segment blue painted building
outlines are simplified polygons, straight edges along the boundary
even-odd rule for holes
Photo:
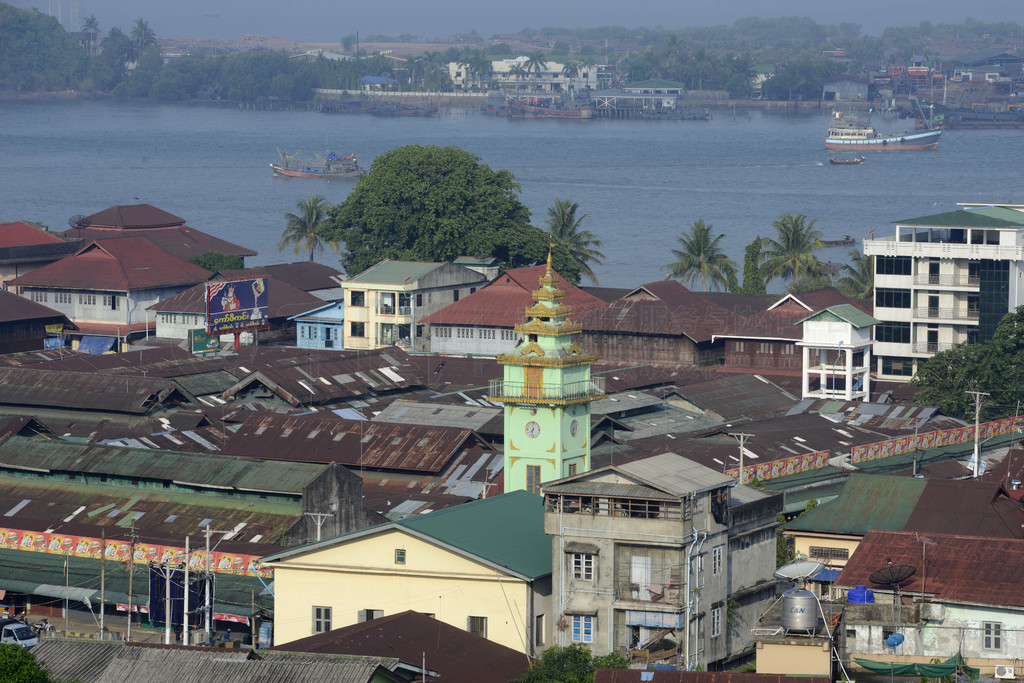
[[[343,349],[344,309],[344,301],[335,301],[294,316],[288,319],[296,321],[296,335],[298,347],[308,349]]]

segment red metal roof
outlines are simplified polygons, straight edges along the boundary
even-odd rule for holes
[[[65,241],[57,236],[43,229],[25,222],[13,222],[11,223],[0,223],[0,248],[56,243]]]
[[[603,308],[594,310],[578,320],[586,332],[600,332],[670,336],[684,335],[695,342],[711,341],[712,335],[720,334],[734,326],[737,319],[742,319],[734,313],[699,296],[673,279],[649,283],[635,289],[628,295]]]
[[[137,205],[124,205],[114,206],[91,215],[86,218],[86,225],[90,227],[113,229],[139,229],[183,225],[185,220],[156,207],[150,204],[139,204]]]
[[[151,320],[129,324],[123,323],[98,323],[84,322],[76,323],[79,332],[86,335],[105,336],[121,336],[132,333],[141,332],[148,330],[155,333],[156,327],[156,320]]]
[[[327,654],[353,654],[394,657],[408,663],[418,663],[425,658],[428,669],[438,672],[440,680],[458,682],[506,681],[518,679],[530,665],[529,659],[521,653],[499,644],[415,611],[405,611],[293,641],[272,649],[278,650]],[[817,679],[803,679],[803,683],[820,683]]]
[[[1020,588],[1024,580],[1024,540],[930,533],[884,531],[872,530],[867,533],[835,582],[836,586],[846,588],[862,585],[878,590],[888,588],[871,582],[871,574],[891,564],[913,566],[918,570],[900,589],[905,593],[922,593],[934,595],[938,601],[1008,607],[1024,607],[1024,592]]]
[[[525,309],[533,304],[532,292],[539,288],[539,279],[546,271],[545,265],[509,270],[478,291],[424,318],[421,322],[433,325],[468,325],[511,328],[515,324],[525,320]],[[558,287],[565,292],[564,303],[571,307],[571,319],[578,321],[585,313],[606,306],[604,301],[572,285],[556,273],[559,283]]]
[[[830,679],[826,677],[791,676],[773,674],[739,673],[730,671],[724,672],[676,671],[644,671],[636,669],[598,669],[594,676],[594,683],[639,683],[643,681],[651,681],[655,683],[829,683]]]
[[[271,414],[251,414],[228,440],[223,449],[225,453],[265,459],[323,463],[336,462],[351,467],[383,468],[408,471],[439,472],[456,456],[469,447],[491,450],[486,441],[472,430],[454,428],[352,420],[346,420],[329,413],[324,415],[302,416]]]
[[[252,256],[259,252],[229,242],[184,225],[177,225],[169,227],[141,228],[128,231],[91,227],[80,230],[71,229],[62,233],[65,238],[81,238],[87,241],[108,241],[124,238],[144,236],[152,241],[169,254],[186,261],[208,252],[231,255]]]
[[[16,286],[115,291],[132,291],[164,287],[187,286],[206,281],[212,275],[210,271],[171,255],[144,236],[90,243],[74,254],[56,262],[48,264],[11,281]]]
[[[64,314],[60,312],[26,298],[4,290],[0,290],[0,323],[28,320],[47,319],[65,319]]]

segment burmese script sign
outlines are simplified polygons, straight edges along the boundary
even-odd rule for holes
[[[831,451],[813,452],[774,461],[761,463],[745,463],[743,469],[743,484],[748,484],[755,479],[763,481],[823,468],[828,465]],[[731,469],[726,469],[725,474],[735,479],[739,479],[739,467]]]
[[[856,446],[851,449],[851,461],[855,463],[898,455],[915,451],[974,442],[974,425],[951,429],[931,432],[874,443]],[[1018,416],[979,424],[979,440],[1007,434],[1024,425],[1024,416]]]
[[[269,310],[266,277],[259,277],[233,281],[214,281],[206,284],[206,317],[207,333],[211,335],[230,334],[269,328]]]

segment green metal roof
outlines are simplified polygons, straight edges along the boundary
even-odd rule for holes
[[[656,78],[627,84],[624,89],[686,89],[685,83],[663,79]]]
[[[5,549],[0,549],[0,589],[22,592],[46,594],[62,593],[65,585],[64,555]],[[216,578],[215,611],[249,616],[251,610],[252,590],[259,596],[264,587],[259,578],[217,573]],[[67,580],[70,599],[86,597],[95,605],[100,601],[101,560],[69,556]],[[105,578],[105,599],[108,604],[116,602],[127,603],[129,578],[126,564],[115,561],[107,561],[104,568]],[[146,565],[135,564],[133,582],[134,604],[148,604],[148,578]],[[273,611],[272,599],[258,599],[266,610]]]
[[[881,322],[854,305],[850,304],[839,304],[809,315],[796,323],[798,325],[806,321],[815,320],[834,320],[846,322],[858,329],[880,324]]]
[[[13,436],[0,445],[0,467],[7,466],[82,473],[105,474],[123,477],[171,481],[203,487],[301,495],[305,487],[326,469],[327,465],[247,458],[235,456],[98,445]]]
[[[347,282],[354,282],[378,284],[402,284],[414,282],[436,269],[444,265],[444,263],[435,262],[399,261],[387,259],[371,267],[354,277],[350,278]]]
[[[1024,227],[1024,215],[1014,220],[1008,220],[1009,216],[1004,218],[991,216],[984,213],[986,209],[979,210],[960,210],[896,221],[892,223],[902,226],[951,227],[962,228],[979,227],[983,228],[1014,227]]]
[[[974,212],[995,219],[1005,220],[1018,225],[1024,224],[1024,212],[1002,206],[992,206],[983,208],[969,209]]]
[[[497,566],[503,567],[515,574],[531,579],[548,575],[552,572],[551,539],[544,531],[544,514],[542,497],[523,491],[515,491],[376,526],[276,553],[261,559],[266,563],[276,562],[384,531],[404,528]]]
[[[927,483],[926,479],[881,475],[855,475],[850,477],[837,498],[801,515],[787,525],[788,530],[862,534],[872,529],[891,530],[902,530],[914,509]]]

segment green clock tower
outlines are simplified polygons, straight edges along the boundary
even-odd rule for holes
[[[526,309],[526,322],[517,324],[514,329],[522,338],[510,353],[497,355],[497,362],[503,366],[503,379],[490,381],[488,400],[504,404],[504,491],[525,490],[540,494],[541,483],[590,470],[590,402],[604,397],[604,378],[591,378],[590,366],[597,358],[596,354],[585,354],[573,337],[581,332],[581,326],[568,320],[571,308],[562,303],[565,293],[557,287],[558,279],[552,270],[550,253],[546,270],[532,296],[534,304]]]

